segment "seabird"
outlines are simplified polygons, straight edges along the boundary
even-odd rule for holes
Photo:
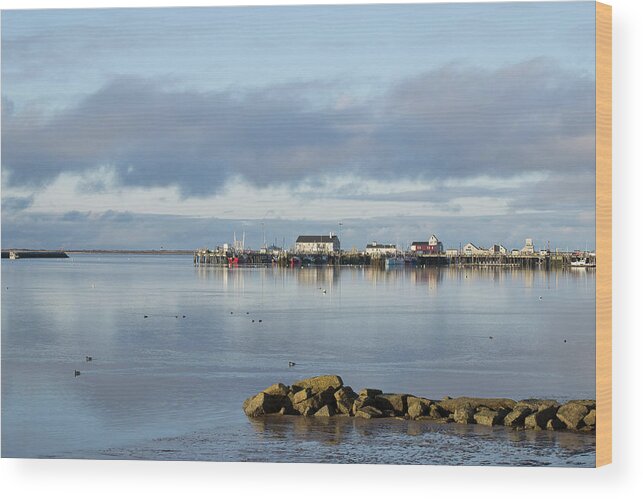
[[[92,356],[86,356],[85,358],[86,362],[89,362],[93,360]]]
[[[290,368],[291,367],[292,367],[296,365],[296,363],[291,361],[288,362]]]
[[[75,370],[74,372],[74,376],[76,377],[80,375],[82,373],[78,370]]]

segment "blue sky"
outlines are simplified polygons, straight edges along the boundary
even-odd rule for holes
[[[249,244],[259,245],[262,221],[270,239],[291,244],[298,233],[330,232],[343,223],[344,247],[362,247],[372,239],[405,245],[435,232],[451,247],[466,242],[519,246],[526,236],[561,248],[594,245],[594,2],[468,4],[2,11],[2,247],[93,247],[134,248],[210,246],[230,240],[233,231],[246,231]]]

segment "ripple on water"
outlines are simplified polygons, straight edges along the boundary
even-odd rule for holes
[[[156,439],[135,447],[106,450],[95,457],[125,459],[284,462],[391,464],[476,465],[511,466],[562,466],[593,467],[595,460],[595,436],[581,433],[513,430],[508,428],[393,420],[364,420],[349,418],[318,419],[295,417],[268,417],[248,421],[248,425],[227,433],[217,429],[210,432],[193,433],[177,437]]]

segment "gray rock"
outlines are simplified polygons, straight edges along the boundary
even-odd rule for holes
[[[535,412],[530,407],[524,406],[516,406],[513,410],[506,415],[504,419],[504,426],[517,427],[524,425],[525,418],[533,412]]]
[[[293,396],[292,399],[293,404],[297,404],[300,403],[309,398],[313,395],[310,389],[309,388],[305,388],[296,392]]]
[[[374,397],[374,406],[383,411],[393,411],[397,417],[404,415],[407,411],[406,395],[402,394],[381,394]]]
[[[596,411],[595,409],[591,409],[588,414],[587,414],[583,420],[586,426],[594,427],[596,424]]]
[[[366,398],[366,397],[370,397],[372,398],[383,393],[382,390],[377,389],[365,388],[359,391],[359,397]]]
[[[584,405],[588,410],[589,411],[596,408],[596,401],[591,399],[579,399],[577,400],[571,400],[567,403],[574,403],[582,405]]]
[[[263,392],[261,392],[245,400],[243,404],[243,410],[248,417],[258,417],[267,414],[278,413],[286,403],[287,397],[267,394]]]
[[[429,412],[428,414],[430,418],[435,419],[440,419],[445,418],[449,414],[437,404],[433,403],[429,406]]]
[[[549,407],[545,407],[526,417],[524,423],[525,428],[532,429],[546,429],[547,423],[549,420],[554,418],[559,407],[554,405]]]
[[[412,419],[416,419],[422,416],[428,416],[429,412],[430,406],[424,402],[418,399],[415,399],[409,404],[407,412],[408,416]]]
[[[514,409],[518,408],[527,407],[533,412],[549,407],[556,406],[561,406],[556,400],[546,399],[526,399],[524,400],[518,401],[514,407]]]
[[[333,407],[329,405],[325,405],[313,414],[316,417],[330,417],[334,415],[335,411]]]
[[[507,409],[512,410],[516,404],[515,400],[500,398],[484,398],[460,397],[459,398],[449,399],[445,399],[437,403],[438,406],[450,413],[454,413],[458,409],[466,406],[479,407],[483,406],[492,410]]]
[[[355,412],[355,418],[362,418],[367,419],[384,417],[383,416],[382,412],[378,409],[374,407],[370,406],[364,406],[360,408]]]
[[[293,408],[300,414],[306,416],[312,415],[324,406],[334,404],[334,396],[333,398],[334,388],[328,387],[325,391],[318,393],[299,402],[293,404]]]
[[[507,413],[507,409],[501,409],[495,411],[483,406],[480,410],[473,415],[473,419],[477,424],[489,426],[498,425],[502,425],[504,417]]]
[[[563,405],[558,409],[557,416],[566,426],[567,428],[575,430],[580,428],[585,424],[583,420],[588,414],[589,412],[588,408],[584,405],[576,402],[570,402]]]
[[[353,413],[353,405],[358,396],[349,386],[345,386],[335,391],[334,396],[335,400],[338,411],[343,414],[352,415]]]
[[[263,393],[269,394],[270,395],[287,396],[290,390],[287,386],[281,383],[276,383],[267,388],[263,390]]]
[[[553,418],[547,421],[546,425],[546,429],[549,430],[557,430],[564,429],[566,425],[562,422],[556,417]]]
[[[343,386],[343,382],[340,376],[334,375],[323,375],[319,376],[308,378],[293,383],[293,388],[297,391],[301,389],[309,388],[313,394],[324,392],[330,388],[334,391]]]
[[[359,396],[354,402],[352,409],[353,414],[355,414],[360,408],[368,406],[374,407],[375,406],[375,402],[374,398],[369,397],[365,397]]]
[[[475,422],[474,418],[475,410],[472,405],[463,405],[457,407],[453,413],[453,418],[454,422],[462,424],[471,424]]]

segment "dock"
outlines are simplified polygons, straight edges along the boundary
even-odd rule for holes
[[[1,255],[2,259],[8,259],[15,260],[22,259],[45,258],[60,258],[64,259],[69,257],[66,252],[58,250],[2,250]]]
[[[202,249],[194,251],[193,258],[194,266],[200,267],[207,266],[231,267],[242,266],[275,266],[296,268],[310,266],[372,266],[388,269],[386,257],[374,257],[362,252],[335,252],[323,254],[304,254],[292,251],[281,251],[276,253],[248,250],[242,252]],[[401,252],[396,258],[402,262],[391,268],[396,268],[408,266],[425,267],[451,266],[466,267],[499,267],[533,269],[539,268],[543,269],[572,267],[572,262],[579,258],[578,254],[564,252],[524,254],[477,255],[417,254],[410,252]],[[590,267],[595,265],[595,255],[583,256]]]

